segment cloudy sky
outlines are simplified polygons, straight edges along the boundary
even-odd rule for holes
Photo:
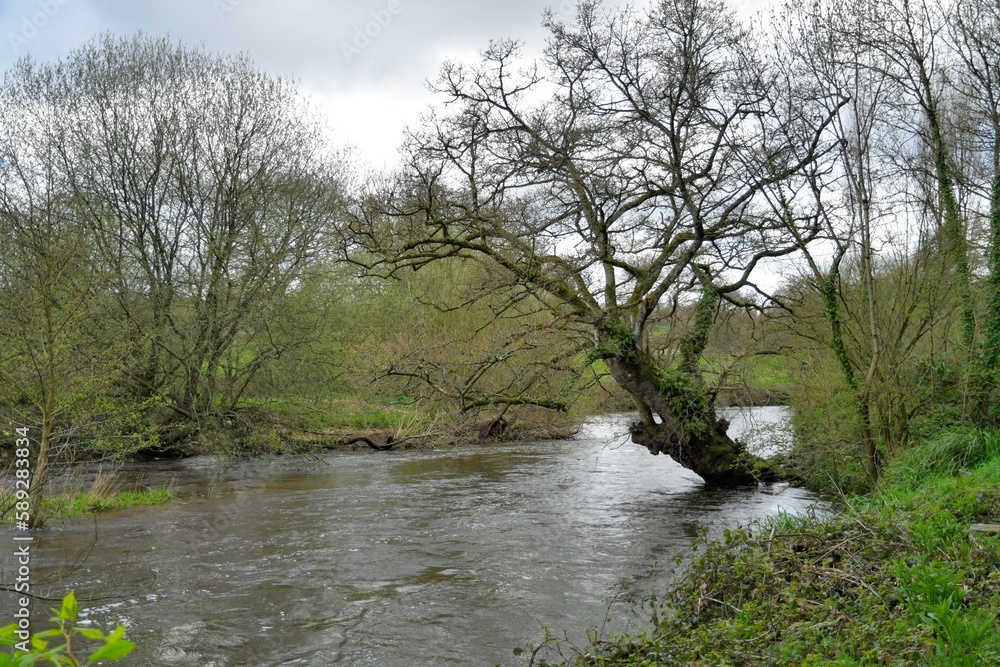
[[[524,42],[527,53],[539,54],[546,36],[540,20],[546,7],[567,18],[572,15],[571,0],[506,0],[499,2],[404,0],[193,0],[0,0],[0,66],[5,72],[19,56],[29,53],[39,61],[53,61],[102,30],[127,35],[140,30],[155,36],[165,35],[223,53],[247,51],[260,69],[298,79],[301,90],[320,104],[339,144],[354,145],[360,158],[375,168],[392,162],[405,125],[416,123],[421,111],[434,101],[426,86],[446,57],[472,60],[491,38],[514,37]],[[745,0],[740,9],[745,13],[762,0]]]

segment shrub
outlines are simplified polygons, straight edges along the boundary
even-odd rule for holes
[[[117,661],[129,655],[135,647],[134,643],[124,639],[125,627],[119,624],[109,635],[96,628],[80,628],[75,625],[79,609],[74,593],[70,592],[64,597],[60,608],[51,619],[59,627],[32,635],[29,641],[18,636],[19,628],[16,623],[0,629],[0,645],[14,647],[13,653],[0,653],[0,667],[27,667],[47,663],[56,667],[88,667],[104,661]],[[81,639],[97,644],[85,660],[76,656],[74,649],[79,652]],[[50,645],[50,639],[54,640],[54,645]]]

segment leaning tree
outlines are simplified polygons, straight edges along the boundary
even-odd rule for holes
[[[593,3],[581,3],[572,25],[548,18],[549,41],[542,61],[521,66],[519,45],[508,41],[492,42],[477,66],[446,63],[435,86],[448,101],[410,140],[408,169],[396,180],[358,205],[352,226],[355,237],[392,267],[414,267],[456,256],[475,257],[488,264],[494,281],[504,279],[507,291],[546,303],[554,315],[590,337],[588,361],[602,362],[616,382],[633,397],[641,418],[631,426],[631,438],[655,454],[666,453],[713,485],[753,483],[755,458],[726,434],[728,423],[716,415],[713,391],[699,369],[715,314],[722,299],[747,304],[755,289],[754,272],[766,259],[790,255],[817,230],[798,228],[793,205],[776,215],[766,199],[778,184],[792,203],[824,149],[825,128],[839,102],[818,104],[800,78],[765,61],[757,39],[719,0],[667,0],[644,12],[604,13]],[[673,313],[695,311],[684,338],[665,349],[651,344],[649,333]]]

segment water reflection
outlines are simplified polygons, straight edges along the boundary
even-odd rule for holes
[[[692,538],[702,530],[715,531],[781,510],[801,511],[813,501],[807,493],[782,487],[730,492],[706,490],[695,475],[626,441],[626,417],[593,420],[576,440],[467,448],[442,452],[337,453],[318,461],[284,460],[226,463],[201,459],[133,469],[150,483],[171,479],[183,498],[165,507],[130,510],[91,521],[70,522],[42,536],[37,546],[36,577],[52,577],[44,593],[55,597],[73,587],[81,598],[105,598],[85,605],[85,619],[103,625],[125,622],[139,647],[129,665],[468,665],[517,664],[510,650],[540,637],[542,625],[569,629],[579,641],[583,628],[600,624],[621,575],[639,576],[689,550]],[[663,584],[667,571],[648,583]]]

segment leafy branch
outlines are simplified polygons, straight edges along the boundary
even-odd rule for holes
[[[46,663],[55,667],[89,667],[103,661],[117,661],[129,655],[135,647],[134,643],[124,639],[125,627],[119,624],[109,635],[96,628],[82,628],[75,625],[80,610],[73,591],[63,598],[61,608],[51,620],[59,627],[34,634],[29,640],[21,640],[18,633],[23,632],[16,623],[0,629],[0,645],[14,647],[12,654],[0,653],[0,667],[30,667]],[[81,639],[100,643],[84,661],[73,653],[73,642]],[[30,650],[24,651],[19,648],[30,643]],[[49,639],[54,639],[56,645],[51,647]]]

